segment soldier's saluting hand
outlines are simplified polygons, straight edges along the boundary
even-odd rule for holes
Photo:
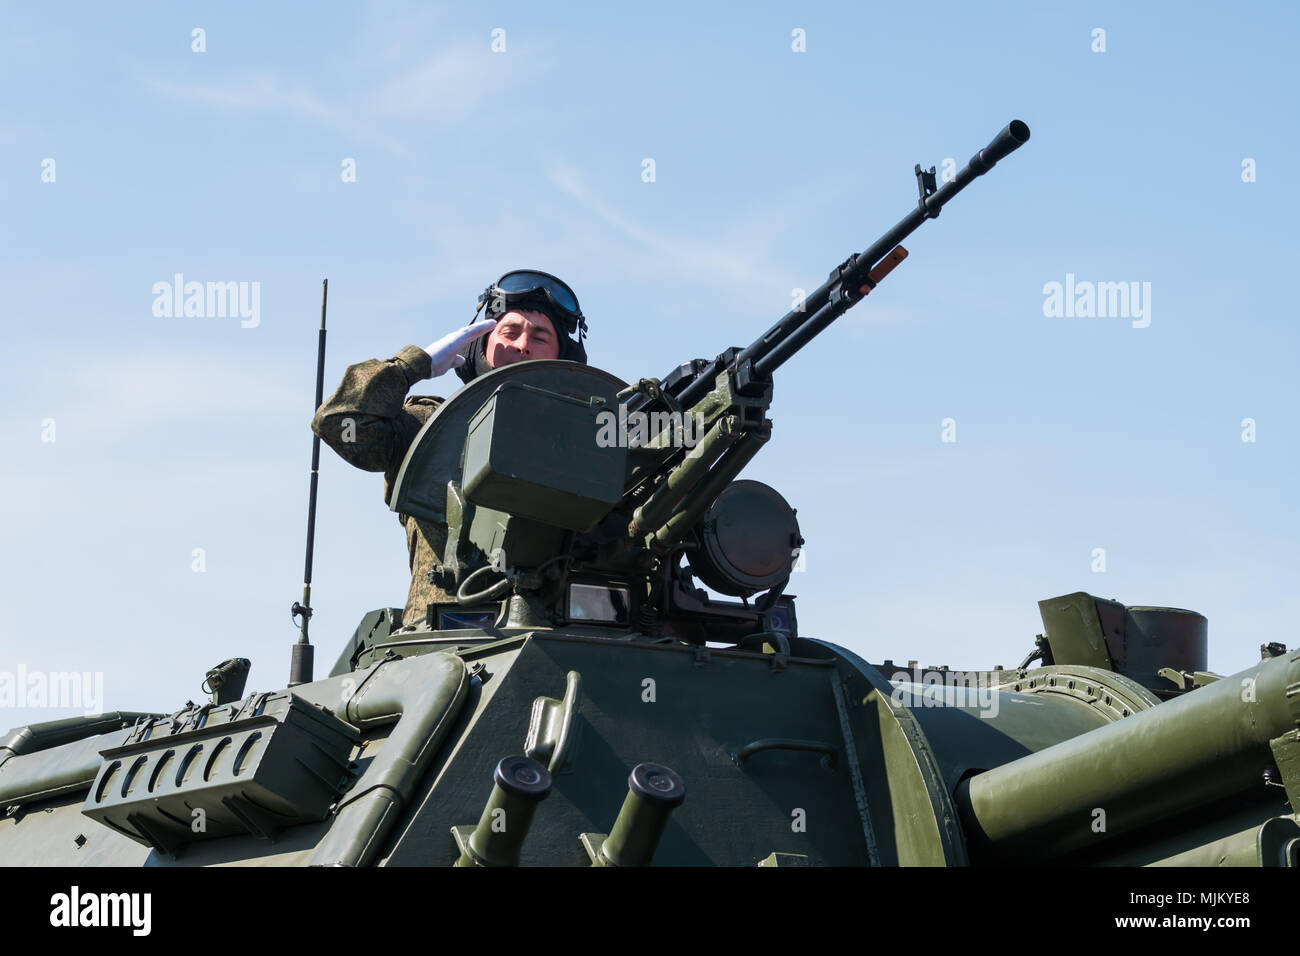
[[[432,361],[432,377],[437,377],[452,369],[460,367],[465,364],[466,359],[464,355],[460,354],[465,347],[478,338],[492,331],[497,324],[496,318],[473,323],[458,330],[447,334],[425,348]]]

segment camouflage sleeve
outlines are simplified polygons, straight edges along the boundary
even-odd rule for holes
[[[409,345],[388,361],[372,359],[348,367],[340,386],[319,408],[312,422],[312,430],[347,462],[366,471],[391,472],[397,468],[428,414],[418,415],[405,406],[406,393],[416,382],[431,377],[432,363],[429,355],[419,346]]]

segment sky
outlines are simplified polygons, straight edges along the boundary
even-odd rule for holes
[[[807,554],[792,582],[802,631],[867,657],[966,668],[1013,667],[1034,646],[1040,599],[1082,590],[1130,604],[1192,608],[1209,618],[1209,669],[1226,675],[1253,665],[1264,641],[1296,642],[1297,323],[1292,290],[1297,251],[1296,6],[1288,3],[932,3],[921,21],[913,9],[856,3],[692,5],[221,4],[0,4],[0,388],[0,673],[97,674],[103,689],[63,706],[0,705],[0,728],[99,709],[171,711],[200,696],[205,670],[230,656],[252,659],[248,690],[283,687],[296,630],[287,611],[301,590],[321,279],[330,280],[327,394],[349,364],[429,343],[470,320],[478,291],[510,268],[543,268],[573,285],[589,321],[591,363],[632,381],[755,339],[852,252],[861,251],[916,204],[913,164],[959,167],[1013,118],[1029,124],[1033,137],[905,242],[911,254],[887,281],[777,372],[771,441],[743,476],[772,483],[798,511]],[[323,447],[313,589],[317,675],[324,675],[366,610],[404,603],[409,580],[402,529],[382,500],[382,477],[352,469]],[[247,315],[175,316],[160,305],[176,277],[243,284]],[[1131,308],[1053,309],[1051,284],[1125,283]],[[413,390],[446,397],[461,384],[450,374]]]

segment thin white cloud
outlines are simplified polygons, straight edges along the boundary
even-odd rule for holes
[[[334,106],[302,87],[267,71],[255,71],[207,84],[200,83],[184,84],[153,76],[143,77],[144,84],[156,92],[178,101],[198,104],[219,110],[243,113],[256,112],[283,113],[323,125],[363,141],[386,147],[398,153],[404,153],[405,149],[399,141],[375,128],[373,124],[358,118],[355,111]]]
[[[479,44],[446,48],[429,55],[413,67],[344,86],[351,91],[334,99],[312,89],[308,83],[267,70],[248,71],[208,83],[179,83],[169,78],[146,74],[140,80],[147,87],[171,99],[227,112],[285,114],[341,132],[361,141],[383,146],[402,156],[408,152],[401,138],[384,130],[385,123],[399,124],[404,128],[452,125],[480,111],[486,101],[534,79],[539,64],[544,61],[535,48],[528,57],[493,54],[486,38]]]
[[[117,356],[69,356],[69,362],[78,372],[61,391],[49,414],[56,419],[60,439],[75,429],[83,441],[99,448],[119,442],[128,437],[175,426],[189,426],[209,420],[277,414],[286,409],[301,408],[304,428],[310,419],[310,395],[301,382],[297,387],[283,380],[283,370],[272,355],[254,365],[248,358],[206,362],[189,357],[183,360],[175,354],[141,354]],[[17,434],[33,428],[31,415],[11,409],[9,418],[0,420],[0,431]],[[39,392],[38,386],[17,381],[14,385],[19,393]]]
[[[368,112],[380,116],[440,123],[452,123],[472,114],[486,101],[528,78],[524,59],[491,53],[486,42],[480,47],[462,47],[442,51],[430,57],[419,66],[389,81],[368,97]]]
[[[152,84],[156,89],[221,109],[240,110],[272,110],[283,109],[318,120],[333,121],[337,116],[336,111],[305,90],[288,88],[283,80],[268,71],[260,70],[229,79],[220,85],[176,84],[163,80],[153,80]]]
[[[649,248],[672,265],[678,275],[711,281],[722,281],[748,286],[770,284],[773,270],[753,257],[733,248],[677,236],[668,236],[653,231],[633,221],[595,195],[585,186],[578,171],[571,166],[560,163],[552,168],[549,178],[556,187],[579,203],[581,207],[622,235]]]

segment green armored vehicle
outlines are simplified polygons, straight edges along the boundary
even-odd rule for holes
[[[1030,135],[1017,120],[943,187],[918,166],[918,207],[870,248],[840,264],[822,286],[754,343],[630,385],[598,369],[567,361],[524,361],[479,376],[439,407],[410,446],[390,497],[392,510],[447,527],[446,548],[432,574],[442,595],[418,621],[391,607],[368,613],[325,678],[314,679],[309,644],[297,644],[290,686],[245,694],[246,660],[228,661],[208,673],[210,700],[167,715],[118,713],[17,728],[0,738],[0,862],[9,865],[506,865],[691,866],[1061,864],[1296,865],[1300,856],[1300,652],[1266,644],[1260,664],[1228,678],[1206,673],[1207,620],[1192,611],[1125,605],[1078,592],[1040,602],[1044,632],[1019,668],[972,672],[869,663],[840,646],[801,634],[788,582],[803,541],[795,512],[776,489],[739,476],[770,435],[774,371],[903,261],[901,240]]]

